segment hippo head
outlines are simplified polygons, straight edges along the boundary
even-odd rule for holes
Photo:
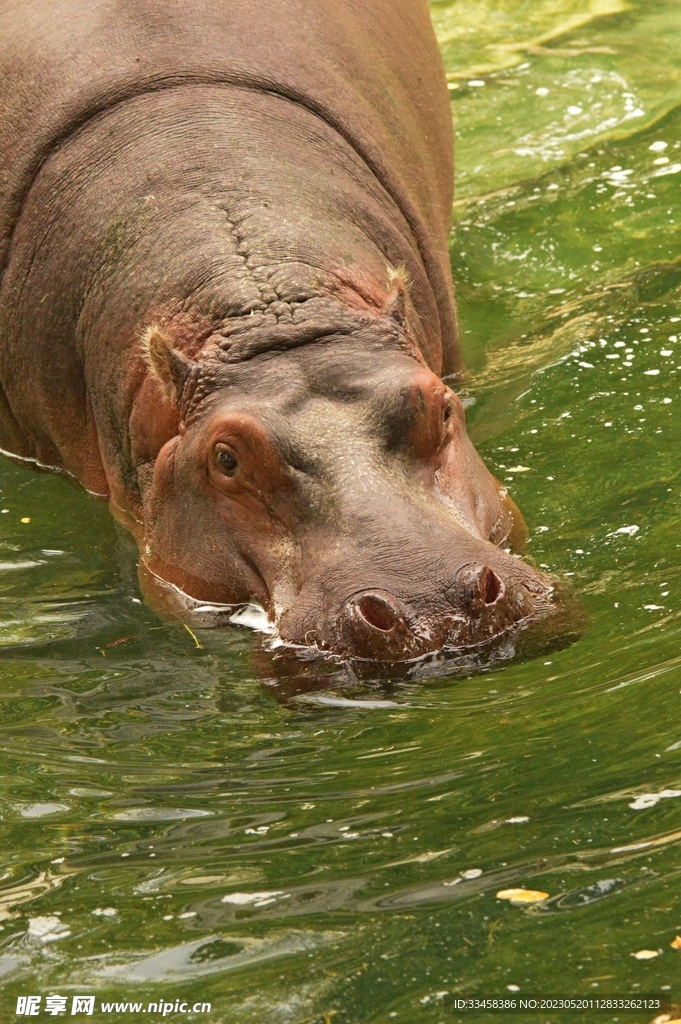
[[[437,650],[470,648],[551,612],[549,580],[510,553],[525,529],[518,510],[478,456],[467,435],[462,402],[428,367],[409,338],[400,309],[384,307],[377,315],[360,315],[333,301],[321,300],[240,318],[202,340],[194,359],[187,358],[171,323],[145,332],[146,360],[176,424],[143,481],[144,563],[149,573],[202,603],[262,606],[284,641],[347,657],[392,661],[409,660]]]

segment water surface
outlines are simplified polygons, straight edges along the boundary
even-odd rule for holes
[[[162,622],[139,601],[133,546],[102,505],[65,479],[0,464],[0,1005],[11,1020],[19,994],[64,994],[92,994],[100,1001],[207,1001],[213,1008],[195,1021],[303,1024],[444,1021],[443,994],[538,992],[621,994],[679,989],[681,952],[670,945],[681,928],[681,568],[680,564],[681,182],[681,13],[677,0],[433,0],[432,12],[445,56],[458,138],[458,181],[451,251],[470,373],[464,387],[472,437],[528,517],[531,558],[572,586],[586,612],[588,628],[572,646],[469,677],[354,682],[340,675],[324,690],[303,675],[277,680],[248,630],[189,631]],[[517,906],[495,895],[511,887],[547,893],[535,906]],[[105,1019],[129,1021],[136,1015],[112,1012]]]

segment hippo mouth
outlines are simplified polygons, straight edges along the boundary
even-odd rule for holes
[[[463,566],[435,609],[430,602],[398,599],[381,587],[353,592],[333,618],[324,638],[313,628],[293,630],[274,620],[259,603],[230,604],[197,600],[157,575],[142,563],[147,601],[154,592],[153,606],[164,615],[169,614],[200,630],[229,625],[245,626],[265,636],[254,655],[260,674],[269,678],[279,698],[288,699],[304,692],[355,685],[359,680],[387,681],[461,677],[489,670],[512,659],[538,657],[570,645],[582,634],[585,624],[582,608],[558,580],[524,575],[521,582],[504,582],[499,573],[487,565],[480,567],[473,563]],[[462,610],[462,593],[467,612]]]
[[[266,635],[265,646],[271,653],[290,653],[306,659],[370,666],[405,666],[431,659],[474,659],[483,664],[490,656],[494,661],[499,651],[515,651],[521,634],[536,634],[538,646],[572,630],[576,612],[568,598],[570,622],[565,621],[566,596],[558,584],[532,569],[527,563],[507,557],[496,567],[470,559],[457,570],[446,585],[411,594],[406,587],[377,586],[354,590],[334,607],[317,587],[303,591],[288,609],[276,614],[256,602],[231,604],[198,600],[155,572],[141,559],[140,578],[148,602],[163,612],[169,612],[198,629],[229,624],[246,626]]]

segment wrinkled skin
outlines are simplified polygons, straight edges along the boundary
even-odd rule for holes
[[[255,12],[248,0],[141,0],[133,5],[106,0],[8,0],[0,13],[0,175],[0,446],[9,454],[74,474],[87,489],[106,498],[140,543],[141,581],[152,604],[172,604],[180,614],[198,605],[261,605],[284,640],[346,657],[400,661],[445,648],[471,647],[551,613],[550,583],[511,553],[525,534],[519,511],[484,466],[468,439],[462,405],[450,386],[461,367],[446,240],[452,199],[451,120],[446,85],[424,0],[325,0],[263,0]]]

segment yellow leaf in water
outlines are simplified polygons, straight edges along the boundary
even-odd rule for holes
[[[659,955],[659,951],[655,950],[643,949],[633,953],[629,954],[638,960],[647,960],[655,958]]]
[[[681,936],[677,935],[674,939],[670,944],[672,948],[679,949],[681,949]]]
[[[496,895],[498,899],[509,900],[512,904],[519,905],[532,904],[537,903],[549,898],[549,894],[545,892],[536,890],[529,890],[521,888],[514,888],[499,891]]]
[[[31,520],[30,517],[22,517],[21,519],[21,523],[25,524],[30,523]]]

